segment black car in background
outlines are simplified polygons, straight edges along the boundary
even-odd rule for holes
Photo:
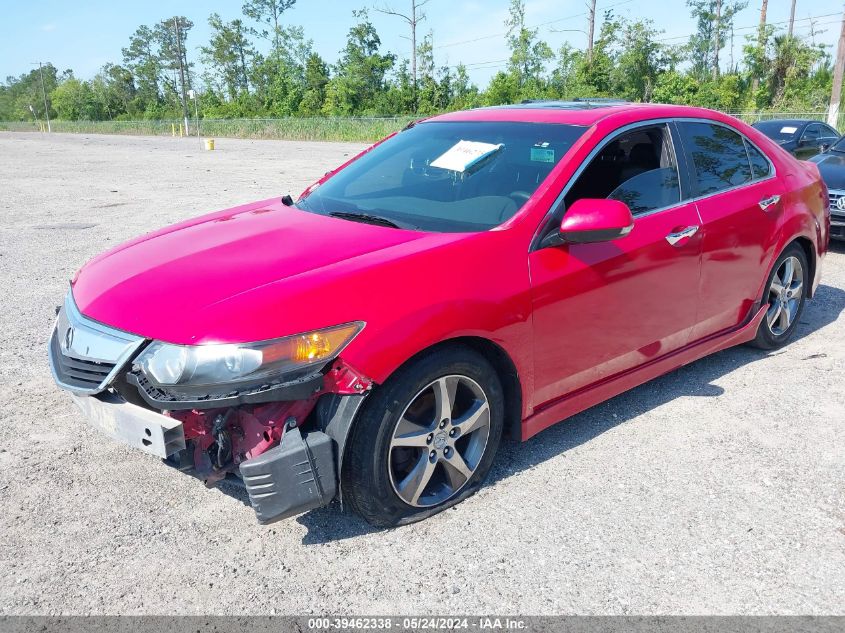
[[[839,138],[839,133],[832,127],[821,121],[798,119],[774,119],[755,122],[751,125],[776,142],[799,159],[807,159],[822,152]]]
[[[831,238],[845,240],[845,135],[832,144],[825,152],[812,157],[810,161],[817,164],[822,177],[828,188],[830,201],[831,215]]]

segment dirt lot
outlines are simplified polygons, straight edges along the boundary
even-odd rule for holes
[[[0,614],[134,613],[533,613],[767,613],[798,614],[845,613],[845,271],[845,250],[841,246],[826,259],[823,286],[804,314],[796,342],[770,355],[746,348],[731,349],[663,377],[582,414],[521,445],[505,444],[488,484],[477,496],[432,520],[392,531],[376,531],[335,505],[268,527],[258,526],[244,496],[233,489],[209,489],[147,456],[110,442],[91,430],[50,378],[45,347],[54,312],[74,271],[92,255],[129,237],[193,215],[242,202],[298,191],[357,149],[357,145],[221,140],[215,152],[203,152],[195,139],[0,134],[0,286],[4,300],[0,318]]]

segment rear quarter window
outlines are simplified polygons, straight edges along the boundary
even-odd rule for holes
[[[772,175],[772,165],[762,152],[745,139],[746,149],[751,165],[753,177],[755,180],[765,178]]]

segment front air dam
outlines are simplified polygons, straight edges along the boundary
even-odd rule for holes
[[[330,503],[337,491],[337,476],[335,467],[334,442],[327,434],[319,431],[311,431],[303,435],[295,425],[286,429],[279,445],[240,465],[240,473],[259,522],[265,524],[284,519]]]

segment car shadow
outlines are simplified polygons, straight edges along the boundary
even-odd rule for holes
[[[681,396],[714,397],[724,394],[724,390],[713,382],[740,367],[785,351],[768,352],[745,346],[737,346],[701,359],[606,401],[542,432],[525,443],[503,442],[488,478],[488,484],[500,481],[583,444],[610,430]],[[329,505],[300,515],[294,519],[308,530],[301,542],[307,545],[341,540],[379,531],[347,509],[341,510],[341,504],[336,501]],[[795,340],[799,340],[836,321],[845,308],[845,290],[821,284],[816,295],[803,312]],[[221,491],[250,505],[245,491],[225,481],[220,486]]]
[[[840,254],[845,254],[845,240],[830,240],[828,250]]]

